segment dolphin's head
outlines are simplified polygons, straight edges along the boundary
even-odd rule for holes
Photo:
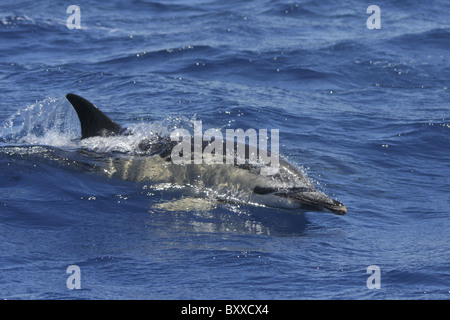
[[[289,201],[297,203],[301,206],[304,207],[324,208],[327,209],[333,213],[339,215],[344,215],[347,213],[347,209],[345,205],[338,201],[329,197],[325,194],[317,190],[313,187],[307,187],[283,188],[261,187],[258,186],[254,188],[254,192],[261,195],[266,194],[272,194],[279,197],[288,199]]]
[[[316,191],[307,192],[277,193],[274,194],[277,196],[283,197],[299,203],[305,206],[322,207],[329,210],[333,213],[339,215],[344,215],[347,213],[347,209],[345,205],[338,201],[329,197],[323,193]]]

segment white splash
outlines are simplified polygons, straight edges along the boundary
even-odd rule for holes
[[[76,113],[65,98],[47,98],[31,105],[20,109],[6,120],[0,127],[0,141],[5,144],[36,145],[41,145],[61,147],[65,146],[70,147],[76,144],[74,140],[81,135],[81,131],[78,119]]]

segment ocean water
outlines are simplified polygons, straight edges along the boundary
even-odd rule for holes
[[[0,294],[1,299],[421,299],[450,299],[450,45],[449,2],[445,0],[360,2],[263,0],[259,1],[76,1],[80,9],[80,29],[68,29],[67,1],[2,1],[0,5]],[[304,172],[325,192],[347,205],[348,213],[341,217],[325,211],[279,209],[248,204],[219,203],[209,199],[188,199],[185,188],[109,178],[96,172],[94,164],[103,162],[103,152],[129,152],[127,141],[80,142],[79,122],[65,95],[70,92],[88,98],[119,124],[163,133],[200,119],[206,128],[280,129],[280,153]],[[369,29],[367,7],[375,3],[380,8],[381,29]],[[80,289],[69,289],[73,276],[68,266],[78,266]]]

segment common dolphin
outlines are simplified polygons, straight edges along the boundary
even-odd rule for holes
[[[182,186],[188,185],[197,188],[213,191],[217,199],[232,202],[239,202],[261,204],[269,206],[289,208],[324,208],[338,215],[345,215],[347,210],[345,205],[316,189],[314,183],[298,169],[286,161],[280,158],[277,172],[271,175],[261,174],[261,167],[249,164],[242,165],[234,164],[174,164],[171,160],[171,153],[177,142],[160,136],[150,139],[144,139],[138,144],[139,153],[111,158],[103,163],[102,171],[111,177],[116,177],[126,180],[164,182]],[[74,108],[80,120],[82,139],[86,139],[94,137],[111,137],[131,134],[127,129],[116,123],[89,101],[72,93],[65,95]],[[245,156],[250,156],[247,144]],[[208,142],[203,141],[203,149],[207,146]]]

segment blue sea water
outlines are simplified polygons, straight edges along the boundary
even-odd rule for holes
[[[79,1],[81,29],[68,29],[68,1],[1,1],[0,8],[0,299],[450,299],[450,34],[449,1],[288,1],[284,0],[114,1]],[[324,211],[291,211],[254,205],[217,203],[210,207],[170,208],[157,205],[183,199],[183,189],[165,188],[104,177],[78,159],[80,128],[75,114],[65,97],[70,91],[89,99],[120,124],[132,126],[144,125],[163,131],[199,118],[205,128],[272,128],[280,130],[280,153],[308,174],[323,191],[343,202],[349,210],[344,217]],[[366,8],[374,3],[380,7],[381,29],[368,29]],[[68,289],[68,266],[75,265],[80,268],[81,289]],[[370,289],[368,266],[379,266],[380,288]]]

